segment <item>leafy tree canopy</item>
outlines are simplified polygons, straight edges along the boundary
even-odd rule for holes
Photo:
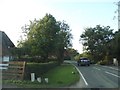
[[[109,42],[111,42],[111,41],[113,38],[113,30],[109,28],[111,27],[108,26],[104,27],[103,25],[103,27],[99,25],[97,25],[97,26],[93,28],[89,27],[91,28],[86,28],[82,35],[80,37],[80,41],[84,42],[83,43],[84,49],[89,52],[90,52],[93,57],[93,59],[97,60],[101,60],[105,57],[103,56],[110,53],[109,52],[111,46]]]
[[[48,59],[49,55],[56,55],[56,56],[59,60],[61,62],[63,61],[63,57],[62,59],[64,53],[64,49],[69,47],[72,46],[71,40],[72,38],[72,34],[70,33],[71,31],[68,24],[65,23],[65,21],[56,21],[56,19],[50,14],[46,14],[42,19],[38,20],[35,19],[34,21],[30,21],[30,25],[24,25],[26,26],[22,27],[23,29],[23,31],[27,38],[25,38],[27,39],[21,42],[23,43],[19,43],[19,47],[20,46],[25,49],[26,54],[30,55],[31,56],[40,56],[44,61]]]

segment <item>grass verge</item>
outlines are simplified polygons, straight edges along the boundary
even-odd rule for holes
[[[52,69],[46,73],[44,74],[43,74],[42,78],[42,83],[36,82],[38,81],[33,82],[29,81],[24,81],[12,80],[8,80],[2,82],[5,84],[13,84],[17,86],[17,87],[28,88],[48,88],[67,87],[73,84],[78,81],[80,77],[79,78],[79,73],[77,71],[74,67],[75,66],[73,66],[69,64],[63,64],[63,65],[55,67],[56,68]],[[46,84],[43,80],[47,77],[49,82],[47,83]]]

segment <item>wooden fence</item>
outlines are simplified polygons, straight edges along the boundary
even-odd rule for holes
[[[25,74],[25,65],[26,65],[26,62],[25,61],[10,61],[10,62],[9,61],[7,65],[5,65],[5,67],[6,69],[2,69],[2,78],[4,80],[5,79],[6,80],[7,79],[7,80],[23,80],[24,79],[24,74]],[[4,65],[4,63],[2,63]],[[8,65],[8,66],[7,65]],[[7,67],[6,67],[7,66]],[[4,67],[3,68],[4,68]]]

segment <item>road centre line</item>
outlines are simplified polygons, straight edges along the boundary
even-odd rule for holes
[[[94,67],[93,66],[94,69],[101,70],[101,69]]]
[[[87,87],[88,85],[88,84],[84,77],[78,68],[74,65],[77,70],[83,79],[86,85]]]
[[[120,78],[120,76],[117,75],[109,72],[105,71],[105,73],[112,75],[116,77]]]

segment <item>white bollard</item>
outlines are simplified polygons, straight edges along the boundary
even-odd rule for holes
[[[48,83],[48,78],[45,78],[45,82]]]
[[[34,82],[35,80],[35,73],[31,73],[31,82]]]
[[[118,63],[117,58],[113,58],[113,64],[116,66],[118,66]]]
[[[41,83],[41,77],[40,77],[36,79],[38,80],[37,81]]]

